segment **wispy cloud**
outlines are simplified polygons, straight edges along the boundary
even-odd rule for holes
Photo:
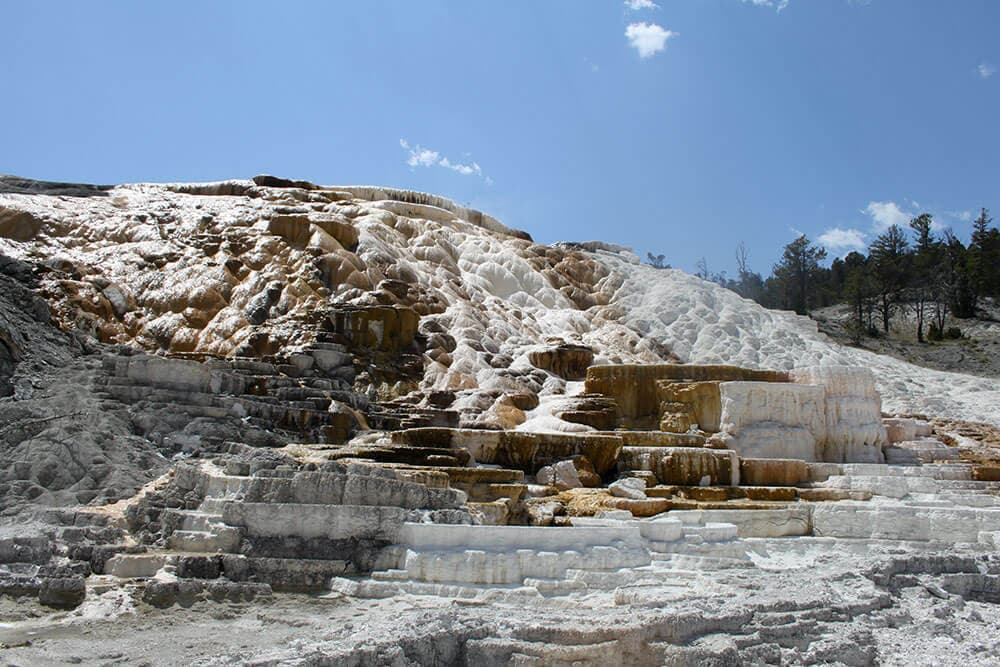
[[[418,144],[413,146],[405,139],[400,139],[399,144],[408,154],[406,162],[411,168],[422,167],[442,167],[456,172],[463,175],[474,175],[484,178],[488,185],[493,183],[492,179],[484,175],[482,169],[478,163],[474,161],[468,163],[454,162],[436,151],[422,147]]]
[[[624,3],[627,9],[633,11],[637,11],[647,9],[659,9],[660,6],[650,0],[625,0]]]
[[[789,6],[791,0],[741,0],[745,4],[751,4],[755,6],[773,8],[778,12],[780,12]],[[854,6],[867,6],[871,4],[873,0],[847,0],[847,4]]]
[[[867,245],[864,232],[857,229],[844,229],[837,227],[827,230],[818,237],[818,242],[837,256],[843,256],[854,250],[864,250]]]
[[[657,24],[641,22],[629,24],[625,32],[629,45],[637,50],[639,57],[643,59],[648,58],[665,49],[667,40],[678,35],[678,33],[668,30]]]
[[[774,7],[779,12],[786,8],[788,5],[790,0],[743,0],[743,2],[762,7]]]
[[[997,70],[996,66],[985,62],[983,62],[978,65],[978,73],[982,79],[987,79],[991,77],[995,74]]]

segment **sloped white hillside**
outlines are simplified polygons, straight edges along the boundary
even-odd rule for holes
[[[165,351],[223,355],[240,354],[265,331],[272,344],[288,348],[309,343],[314,332],[302,324],[329,304],[410,305],[421,314],[421,331],[441,344],[425,355],[424,387],[463,390],[505,388],[530,371],[528,352],[555,342],[582,343],[595,349],[596,363],[681,361],[782,369],[813,365],[860,365],[874,370],[886,409],[989,422],[1000,425],[1000,381],[926,370],[894,359],[840,346],[819,333],[810,319],[766,309],[731,292],[677,270],[653,270],[628,251],[600,243],[540,245],[487,216],[430,195],[373,187],[280,187],[246,180],[213,184],[120,186],[91,196],[0,194],[0,252],[50,267],[42,282],[62,325],[84,328],[106,341]]]

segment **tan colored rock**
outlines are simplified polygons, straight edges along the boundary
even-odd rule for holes
[[[604,395],[615,399],[619,407],[621,424],[629,428],[644,430],[655,430],[659,428],[660,399],[656,383],[666,380],[678,382],[733,381],[787,382],[788,374],[783,372],[754,370],[727,366],[670,364],[644,365],[620,365],[593,366],[588,369],[586,380],[586,392]]]
[[[565,343],[555,347],[529,352],[529,362],[537,368],[549,371],[567,380],[583,380],[586,376],[588,367],[593,363],[594,357],[593,349],[587,346]]]
[[[601,486],[603,481],[596,471],[593,465],[586,456],[578,455],[580,456],[574,456],[571,460],[576,468],[578,476],[583,486],[593,488]]]
[[[331,316],[334,330],[353,346],[395,352],[412,345],[417,332],[419,317],[412,309],[403,307],[381,306],[364,307],[352,306],[338,306]]]
[[[810,476],[808,464],[802,460],[788,459],[768,459],[740,458],[740,481],[742,485],[751,486],[794,486],[809,481]]]
[[[508,503],[502,500],[498,500],[490,502],[468,502],[467,505],[476,523],[482,525],[507,525],[510,513],[510,509]]]
[[[1000,482],[1000,466],[992,465],[976,465],[973,469],[973,479],[979,481]]]
[[[515,428],[526,421],[525,413],[513,403],[509,396],[503,395],[494,403],[484,416],[487,421],[493,421],[501,430],[510,430]]]
[[[0,207],[0,236],[18,241],[28,241],[34,238],[42,228],[43,221],[28,212],[10,208]]]
[[[618,510],[624,510],[630,512],[633,516],[641,518],[650,517],[663,513],[671,508],[671,504],[669,500],[659,498],[635,499],[611,497],[604,500],[604,506]]]
[[[658,396],[661,402],[661,430],[678,433],[685,433],[692,425],[707,433],[716,433],[719,429],[722,408],[718,381],[679,382],[670,380],[661,380],[656,383]]]
[[[522,392],[516,392],[508,394],[509,399],[513,405],[523,411],[528,411],[537,408],[539,404],[538,396],[534,392],[524,391]],[[453,337],[451,340],[451,350],[455,348]]]
[[[543,466],[559,461],[569,459],[576,455],[585,455],[598,475],[606,475],[615,467],[621,448],[621,439],[614,436],[599,436],[588,434],[508,432],[500,433],[494,460],[479,459],[483,462],[495,463],[533,473]]]
[[[671,402],[665,401],[660,404],[661,415],[659,424],[662,431],[673,433],[685,433],[691,430],[693,427],[697,429],[699,425],[691,405],[680,402]]]
[[[563,503],[553,500],[537,500],[526,503],[526,510],[528,517],[529,524],[536,526],[552,526],[556,516],[565,513],[565,508]]]
[[[620,471],[648,471],[654,473],[660,484],[692,486],[730,486],[739,484],[738,459],[733,451],[685,447],[623,447],[619,458],[618,467]]]

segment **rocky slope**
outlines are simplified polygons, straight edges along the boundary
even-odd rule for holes
[[[810,365],[857,365],[873,368],[887,409],[996,423],[1000,382],[932,371],[832,343],[809,319],[764,309],[714,285],[675,270],[654,270],[624,249],[599,243],[539,245],[487,216],[429,195],[369,187],[326,187],[262,176],[256,180],[207,184],[131,185],[76,191],[65,185],[26,184],[8,179],[5,194],[0,194],[0,252],[40,267],[39,286],[62,329],[88,333],[98,340],[159,352],[220,356],[288,355],[318,339],[345,317],[381,306],[414,310],[420,321],[411,341],[405,321],[379,322],[389,353],[415,342],[412,373],[359,373],[350,386],[375,398],[396,398],[415,390],[479,390],[465,401],[479,413],[491,390],[559,392],[560,386],[541,387],[529,358],[531,351],[568,342],[593,348],[596,363],[677,361],[778,369]]]
[[[962,338],[920,343],[916,338],[916,323],[911,312],[905,309],[896,312],[892,318],[889,336],[862,337],[860,347],[875,353],[892,357],[927,368],[992,378],[1000,378],[1000,304],[989,298],[981,300],[978,318],[960,319],[947,316],[944,328],[957,328],[962,334]],[[810,314],[817,322],[820,330],[837,342],[846,345],[855,345],[849,330],[854,316],[850,308],[843,304],[821,309]]]

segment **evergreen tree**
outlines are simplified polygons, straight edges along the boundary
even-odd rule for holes
[[[956,318],[967,318],[974,317],[977,303],[977,297],[975,289],[975,280],[970,264],[968,251],[962,242],[950,231],[946,231],[944,235],[942,271],[942,285],[947,296],[949,308]]]
[[[891,317],[900,302],[902,291],[907,285],[908,271],[908,243],[902,230],[898,225],[892,225],[872,242],[869,249],[869,259],[878,296],[877,307],[881,316],[884,333],[889,334]]]
[[[941,261],[941,248],[939,243],[934,237],[932,229],[933,220],[931,215],[925,213],[911,220],[910,226],[916,236],[916,246],[912,257],[910,286],[907,290],[907,300],[913,312],[916,322],[917,342],[924,342],[924,324],[931,309],[935,304],[944,303],[943,295],[940,291],[938,277]],[[940,333],[943,326],[944,313],[938,305],[934,316]]]
[[[865,333],[872,329],[875,291],[869,270],[867,257],[856,251],[848,254],[841,262],[844,278],[841,296],[850,304],[853,315],[852,323],[849,328],[854,344],[860,344]]]
[[[973,287],[977,301],[979,296],[995,296],[1000,289],[1000,232],[989,226],[992,221],[988,214],[988,210],[983,207],[979,216],[973,223],[973,230],[968,250],[968,261]]]
[[[778,291],[783,308],[793,310],[800,314],[807,314],[813,303],[817,279],[823,273],[819,263],[826,258],[826,249],[812,245],[804,234],[785,246],[782,258],[773,268],[773,287]]]

